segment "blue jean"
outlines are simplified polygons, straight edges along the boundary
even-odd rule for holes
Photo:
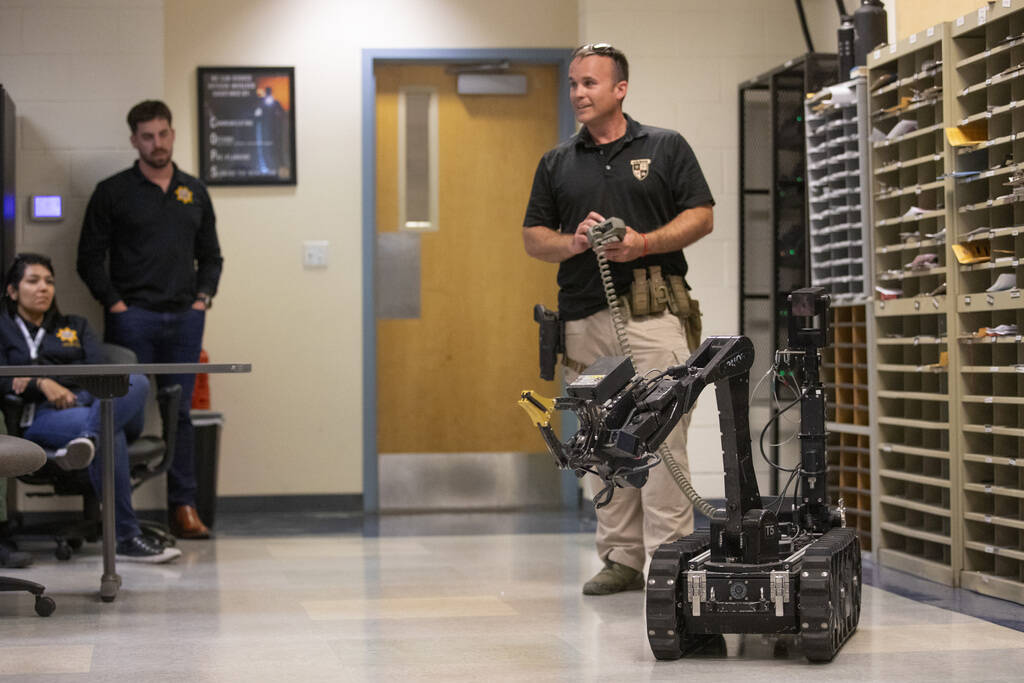
[[[105,341],[126,347],[134,351],[140,363],[197,363],[200,355],[205,318],[205,312],[190,308],[180,312],[155,312],[131,305],[127,310],[121,313],[107,313],[105,317]],[[178,375],[156,375],[156,381],[159,388],[176,384],[182,385],[182,393],[177,422],[175,455],[167,479],[167,497],[169,506],[196,505],[196,481],[194,465],[194,432],[190,417],[191,402],[195,379],[193,374]]]
[[[115,515],[117,540],[121,541],[141,533],[132,503],[132,491],[127,446],[128,439],[137,437],[143,429],[146,398],[149,390],[149,381],[144,375],[131,375],[129,390],[126,395],[114,399]],[[24,432],[24,437],[48,449],[59,449],[74,438],[85,436],[93,438],[97,446],[96,456],[88,469],[90,480],[98,496],[102,493],[103,468],[102,457],[98,451],[100,427],[100,401],[84,390],[76,393],[77,406],[59,410],[49,402],[38,405],[33,422]]]

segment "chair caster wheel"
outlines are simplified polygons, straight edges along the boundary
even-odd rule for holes
[[[68,539],[67,543],[73,551],[77,551],[81,549],[83,545],[83,539],[78,537]]]
[[[67,561],[71,559],[73,553],[70,545],[65,541],[58,542],[54,555],[60,561]]]
[[[36,597],[35,602],[35,610],[38,616],[43,617],[48,617],[55,611],[56,607],[55,601],[51,597],[41,595]]]

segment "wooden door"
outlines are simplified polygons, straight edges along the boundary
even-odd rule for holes
[[[533,388],[550,397],[558,391],[553,382],[542,382],[538,376],[537,326],[531,317],[534,303],[556,308],[556,266],[530,259],[522,248],[521,227],[534,171],[542,154],[557,142],[557,69],[552,66],[515,66],[512,71],[528,75],[527,96],[458,95],[455,75],[436,65],[380,65],[375,68],[377,88],[377,232],[398,230],[398,101],[401,87],[435,87],[438,97],[439,230],[421,234],[420,317],[413,319],[378,319],[377,377],[379,453],[543,452],[541,439],[516,402],[522,389]]]

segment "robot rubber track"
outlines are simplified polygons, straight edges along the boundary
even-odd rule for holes
[[[803,650],[808,660],[818,662],[830,661],[856,629],[859,620],[861,603],[861,553],[859,540],[854,530],[849,528],[836,528],[827,532],[808,548],[801,567],[798,599]]]
[[[797,610],[790,625],[776,632],[800,634],[804,656],[811,662],[830,662],[858,626],[861,598],[861,557],[859,540],[854,529],[834,528],[808,544],[799,566],[792,568],[798,577],[796,592]],[[648,638],[653,653],[658,660],[676,660],[701,647],[712,634],[689,622],[693,596],[688,594],[688,571],[700,566],[700,557],[710,546],[708,530],[700,530],[691,535],[659,547],[653,555],[648,576],[646,606]]]
[[[671,660],[680,658],[688,651],[690,642],[685,631],[685,616],[683,612],[683,600],[686,586],[682,573],[689,561],[709,548],[710,538],[708,530],[700,530],[681,539],[660,546],[653,554],[649,569],[646,590],[646,619],[649,643],[656,658],[660,660]]]

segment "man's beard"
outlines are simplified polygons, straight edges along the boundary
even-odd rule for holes
[[[143,156],[143,160],[150,166],[154,168],[163,168],[171,162],[172,155],[167,150],[157,150],[149,155]],[[158,151],[163,154],[161,156],[157,156]]]

